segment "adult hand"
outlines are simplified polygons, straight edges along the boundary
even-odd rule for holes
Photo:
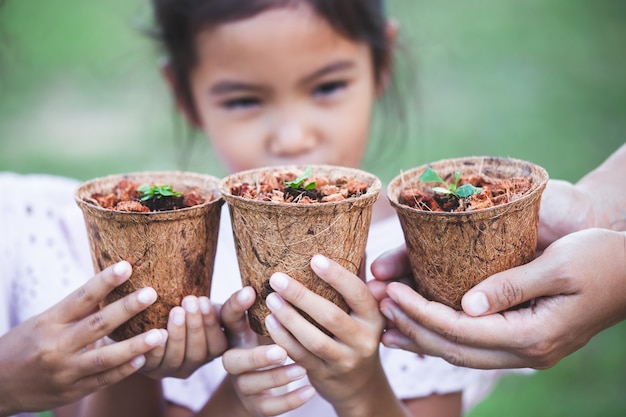
[[[542,195],[539,220],[538,243],[537,248],[540,252],[558,239],[568,234],[581,230],[593,227],[601,227],[602,223],[597,214],[592,199],[593,195],[567,181],[557,180],[550,180],[547,185]]]
[[[160,330],[153,330],[119,343],[94,347],[97,342],[117,327],[156,301],[157,293],[151,288],[144,288],[99,310],[98,306],[108,293],[128,279],[131,274],[131,265],[123,261],[104,270],[50,309],[22,323],[0,338],[0,417],[26,411],[37,411],[49,409],[73,402],[98,389],[117,383],[142,367],[145,362],[145,354],[164,342],[166,336]]]
[[[466,313],[453,310],[441,304],[428,301],[408,287],[399,283],[390,283],[387,287],[388,298],[381,300],[380,309],[396,327],[386,332],[382,339],[384,344],[430,355],[439,356],[455,365],[479,368],[500,368],[531,367],[541,369],[553,366],[561,359],[586,344],[594,335],[626,318],[626,233],[599,229],[588,229],[565,236],[548,247],[540,257],[525,265],[496,274],[475,287],[464,296],[462,304]],[[503,311],[533,299],[531,306],[507,311]]]

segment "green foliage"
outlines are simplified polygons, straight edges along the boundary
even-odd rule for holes
[[[425,182],[436,182],[442,184],[444,187],[432,187],[432,192],[443,194],[452,195],[458,198],[465,198],[481,192],[482,188],[474,186],[470,184],[465,184],[459,187],[458,184],[461,176],[461,172],[455,172],[455,182],[452,184],[448,184],[433,170],[429,167],[428,167],[420,177],[420,181]]]
[[[309,166],[299,177],[292,181],[286,181],[285,184],[288,187],[295,189],[313,190],[316,186],[316,182],[310,182],[305,184],[306,180],[311,176],[312,172],[312,168]]]
[[[175,192],[171,186],[167,185],[153,185],[143,184],[136,189],[140,194],[140,200],[143,201],[165,197],[178,197],[183,194],[180,192]]]

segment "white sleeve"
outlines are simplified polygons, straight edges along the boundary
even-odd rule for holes
[[[85,228],[81,213],[76,204],[73,197],[77,182],[65,178],[42,175],[22,175],[3,173],[0,177],[0,185],[2,189],[11,191],[11,199],[3,199],[0,207],[3,222],[2,257],[6,264],[1,267],[2,283],[8,291],[9,321],[11,327],[47,309],[63,298],[93,275]]]

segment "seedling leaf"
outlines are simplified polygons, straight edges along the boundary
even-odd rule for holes
[[[419,179],[423,182],[438,182],[444,184],[446,184],[444,180],[433,170],[429,167],[426,168],[426,169],[421,175]]]
[[[455,194],[462,198],[465,198],[478,193],[482,192],[482,188],[480,187],[476,187],[471,184],[465,184],[460,187],[456,189]]]
[[[171,186],[167,185],[160,185],[162,186],[155,185],[143,184],[137,188],[138,193],[139,191],[141,201],[146,201],[152,199],[156,199],[164,197],[178,197],[183,194],[180,192],[175,192]]]
[[[312,175],[312,169],[309,165],[302,174],[293,181],[285,181],[286,186],[294,189],[298,189],[313,190],[316,186],[316,182],[311,182],[305,185],[304,184],[307,179]]]

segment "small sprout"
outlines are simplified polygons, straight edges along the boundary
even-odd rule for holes
[[[175,192],[171,186],[167,185],[152,185],[144,184],[136,188],[140,195],[140,200],[143,201],[165,197],[178,197],[183,194],[180,192]]]
[[[448,184],[433,170],[429,166],[420,177],[420,181],[425,182],[437,182],[443,185],[443,187],[432,187],[432,192],[443,194],[452,195],[458,198],[465,198],[483,191],[481,187],[476,187],[470,184],[465,184],[459,187],[458,184],[461,177],[461,172],[455,172],[455,182],[452,184]]]
[[[290,188],[295,189],[313,190],[316,186],[316,182],[310,182],[305,185],[305,181],[311,176],[312,170],[310,165],[299,177],[292,181],[285,181],[285,185]]]

